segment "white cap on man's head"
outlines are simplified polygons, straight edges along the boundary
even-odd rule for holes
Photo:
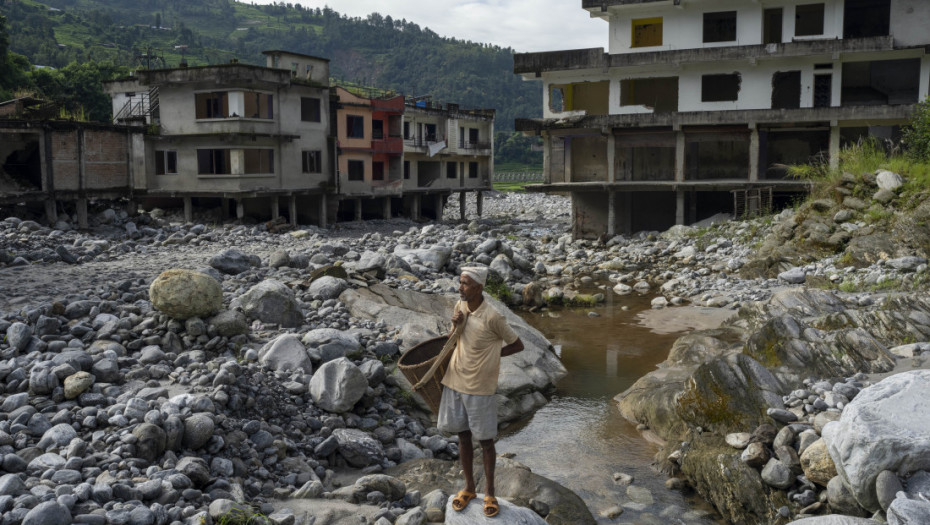
[[[486,284],[488,273],[488,267],[471,266],[469,267],[464,267],[460,270],[462,275],[466,275],[474,281],[479,284],[483,286]]]

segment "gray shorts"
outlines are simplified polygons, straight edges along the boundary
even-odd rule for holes
[[[443,387],[438,417],[437,428],[442,431],[455,434],[469,430],[478,441],[494,439],[497,434],[497,404],[495,395],[473,395],[460,393],[448,387]]]

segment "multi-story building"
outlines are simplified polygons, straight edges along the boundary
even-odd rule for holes
[[[350,91],[342,87],[336,87],[333,91],[335,121],[332,126],[336,129],[338,152],[337,190],[339,202],[338,212],[339,218],[360,220],[366,217],[377,217],[390,218],[395,214],[403,191],[402,162],[404,150],[401,135],[401,127],[404,104],[404,96],[392,94],[371,94],[367,97]]]
[[[300,219],[325,226],[327,219],[327,195],[335,186],[333,179],[334,146],[331,136],[329,66],[326,59],[281,51],[266,51],[266,66],[257,66],[235,63],[209,66],[135,71],[132,77],[105,83],[105,89],[111,95],[115,123],[148,124],[143,150],[144,175],[134,177],[133,186],[149,199],[158,198],[182,199],[186,217],[190,219],[194,198],[202,205],[219,205],[225,214],[234,209],[239,218],[247,212],[278,219],[283,203],[290,221],[295,224]]]
[[[543,80],[543,119],[518,119],[516,129],[544,137],[545,183],[539,189],[571,193],[575,236],[590,237],[691,223],[721,211],[742,212],[806,189],[804,183],[787,177],[787,165],[823,158],[835,164],[842,143],[868,136],[894,140],[930,87],[930,33],[925,29],[930,16],[930,2],[919,0],[641,0],[582,0],[582,8],[607,22],[609,48],[517,54],[514,71],[528,79]]]
[[[481,212],[483,190],[491,190],[491,179],[494,167],[493,158],[494,109],[461,109],[455,104],[436,104],[428,100],[409,99],[404,113],[403,130],[404,159],[403,164],[403,187],[405,198],[405,208],[412,217],[426,216],[432,218],[440,218],[443,200],[457,192],[460,199],[460,217],[464,219],[466,194],[476,193],[479,216]]]

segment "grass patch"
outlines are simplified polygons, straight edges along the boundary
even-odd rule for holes
[[[520,192],[525,191],[525,186],[528,184],[532,184],[534,183],[522,182],[518,182],[506,181],[504,182],[495,182],[491,185],[495,190],[503,192]]]
[[[507,284],[503,282],[489,282],[485,287],[485,291],[493,297],[505,304],[511,304],[513,297],[513,292]]]

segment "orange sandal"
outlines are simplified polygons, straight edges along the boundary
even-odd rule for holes
[[[476,493],[464,490],[460,490],[452,500],[452,506],[453,510],[459,512],[463,511],[471,500],[477,497]]]
[[[486,496],[483,501],[484,501],[484,515],[487,517],[492,517],[496,516],[499,512],[500,508],[496,498],[492,496]]]

